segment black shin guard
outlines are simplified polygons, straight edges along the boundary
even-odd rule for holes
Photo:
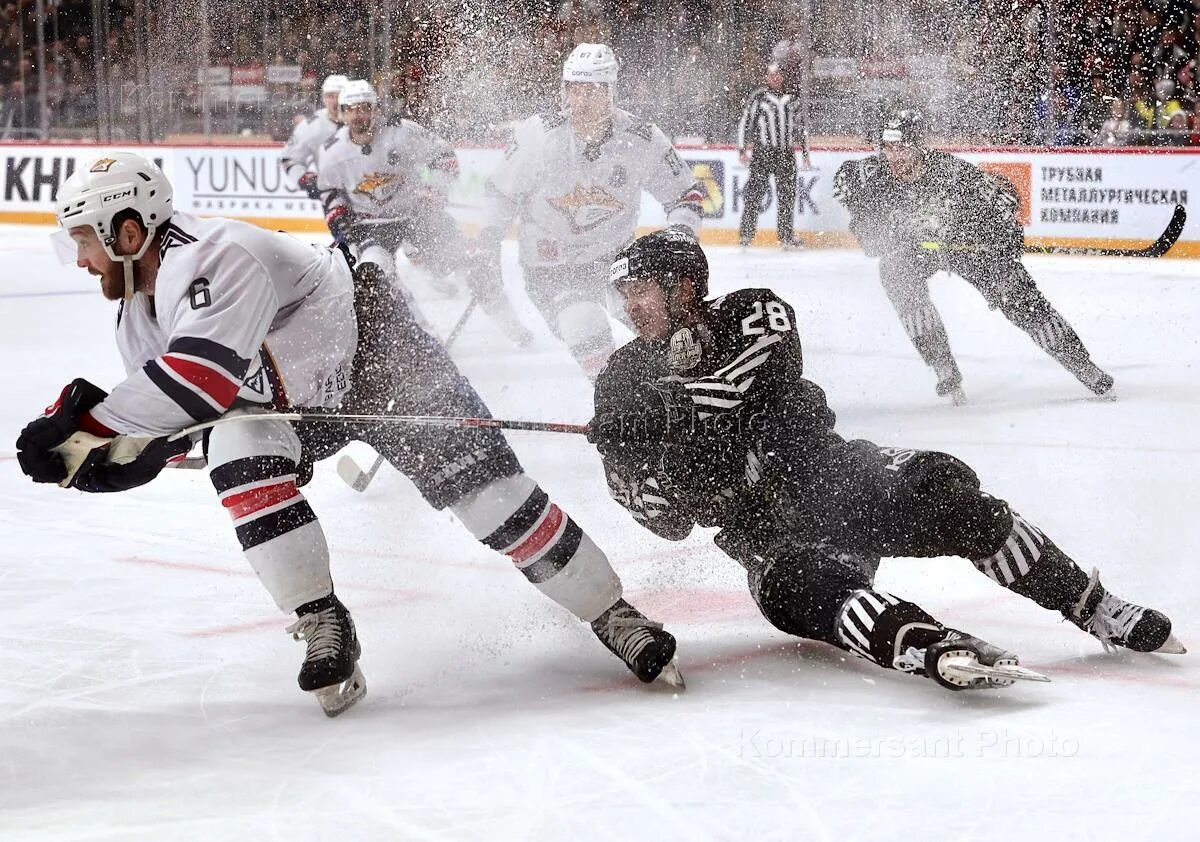
[[[1075,562],[1046,537],[1041,531],[1014,512],[1012,529],[1003,546],[993,555],[971,561],[977,568],[1002,586],[1031,600],[1043,607],[1069,615],[1088,585],[1089,577]]]

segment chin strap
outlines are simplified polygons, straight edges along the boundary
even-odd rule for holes
[[[123,266],[124,282],[124,298],[127,302],[132,300],[135,292],[135,283],[133,267],[134,257],[130,255],[126,255],[121,258]]]

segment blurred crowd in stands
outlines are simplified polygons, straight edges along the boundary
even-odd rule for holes
[[[44,121],[59,137],[97,124],[97,71],[110,81],[118,124],[139,108],[137,77],[165,86],[176,132],[198,124],[203,107],[216,111],[219,132],[286,135],[296,114],[315,108],[319,81],[330,72],[374,80],[391,108],[435,126],[455,140],[484,141],[496,137],[510,121],[558,105],[560,62],[577,42],[610,42],[623,64],[618,99],[624,108],[651,119],[677,138],[720,143],[731,139],[743,99],[774,61],[807,93],[811,135],[853,136],[867,129],[874,102],[901,100],[926,108],[936,134],[947,141],[1068,146],[1111,145],[1200,145],[1197,82],[1200,0],[864,0],[856,4],[819,0],[296,0],[172,0],[44,0],[45,19],[38,24],[35,0],[0,1],[0,138],[38,138]],[[203,64],[249,76],[253,97],[232,86],[222,98],[202,85],[230,85],[229,79],[203,82]],[[298,68],[298,81],[253,77],[272,64]],[[38,68],[38,38],[43,39],[44,68]],[[94,26],[95,7],[103,10],[103,26]],[[97,31],[104,45],[96,62]]]

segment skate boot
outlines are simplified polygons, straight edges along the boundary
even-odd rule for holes
[[[784,252],[792,252],[804,250],[805,246],[803,242],[796,238],[781,242],[781,250]]]
[[[651,621],[622,598],[590,624],[592,629],[601,642],[623,662],[643,683],[650,683],[660,678],[668,685],[682,689],[684,682],[674,662],[676,639],[658,623]]]
[[[361,650],[350,613],[334,594],[306,604],[297,609],[298,620],[286,629],[295,639],[306,641],[306,655],[297,679],[302,691],[313,693],[327,716],[335,717],[362,699],[366,692],[365,680],[358,664]]]
[[[1112,376],[1105,372],[1089,360],[1079,365],[1068,367],[1072,374],[1091,391],[1098,396],[1115,399],[1115,395],[1113,392],[1114,380]]]
[[[1094,568],[1084,591],[1079,600],[1066,618],[1078,627],[1099,639],[1106,651],[1115,651],[1119,646],[1141,652],[1156,652],[1162,654],[1185,654],[1187,650],[1173,634],[1171,621],[1161,612],[1128,602],[1107,591],[1099,581],[1098,570]]]
[[[898,670],[923,674],[942,686],[952,690],[1001,688],[1010,686],[1017,680],[1050,681],[1046,676],[1019,666],[1017,656],[978,638],[947,628],[945,637],[923,649],[910,647],[902,654],[897,656],[893,665]]]

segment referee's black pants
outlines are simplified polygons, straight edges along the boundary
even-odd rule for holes
[[[775,175],[777,198],[777,232],[781,244],[792,242],[794,235],[793,221],[797,172],[794,150],[789,147],[755,147],[752,154],[739,231],[741,243],[751,242],[758,226],[758,219],[770,176]]]

